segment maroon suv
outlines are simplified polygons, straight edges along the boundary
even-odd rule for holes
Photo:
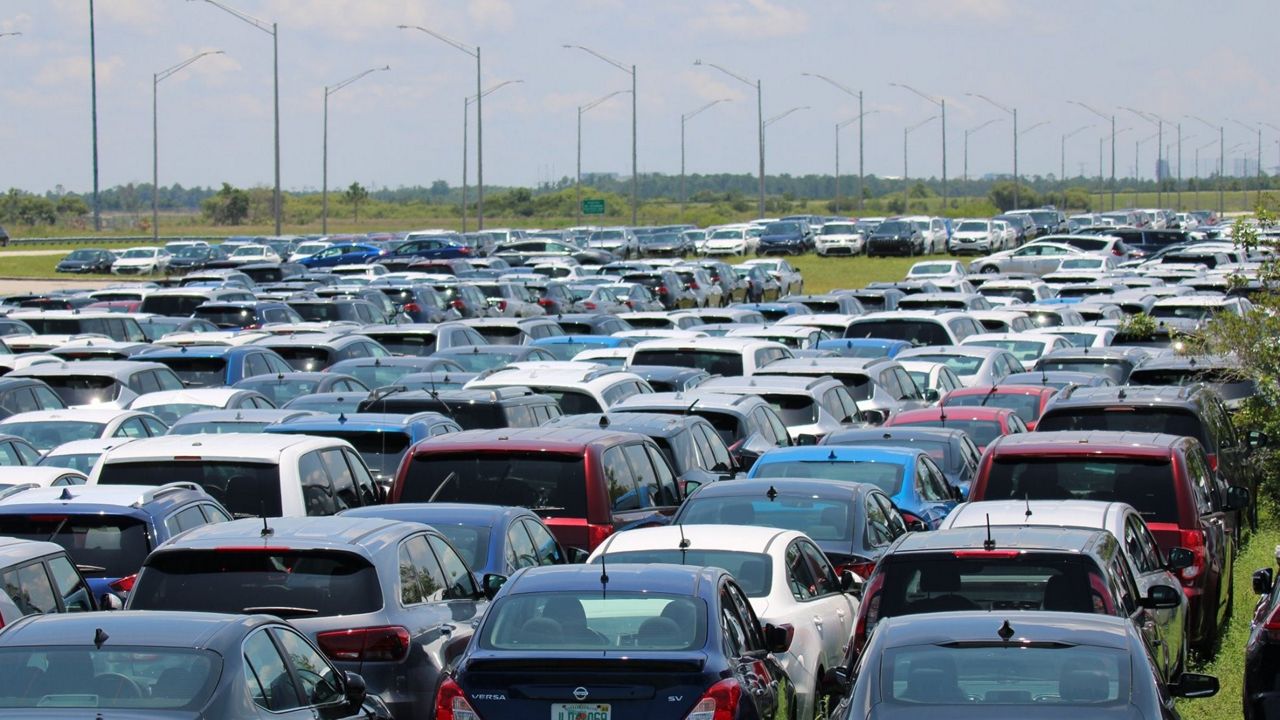
[[[1224,522],[1228,513],[1248,505],[1247,489],[1226,485],[1211,468],[1202,445],[1192,437],[1163,434],[1099,431],[1036,432],[1000,437],[988,447],[971,488],[969,500],[1093,500],[1128,503],[1139,511],[1165,554],[1179,546],[1193,552],[1195,562],[1177,572],[1189,601],[1190,643],[1200,652],[1211,647],[1227,617],[1232,595],[1232,577],[1235,540]]]
[[[525,506],[541,516],[563,546],[591,550],[616,530],[667,524],[682,500],[676,477],[661,451],[650,438],[635,433],[575,428],[506,429],[469,431],[433,437],[414,446],[403,460],[390,493],[390,502],[453,502]]]

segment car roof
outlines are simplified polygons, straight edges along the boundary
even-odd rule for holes
[[[723,569],[665,564],[611,564],[604,565],[556,565],[524,569],[511,578],[504,587],[504,592],[512,594],[542,592],[565,592],[598,590],[602,589],[601,576],[607,572],[607,590],[698,596],[704,586],[716,587],[720,577],[727,574]]]
[[[418,522],[433,526],[466,525],[492,527],[499,526],[505,518],[521,516],[537,517],[533,512],[524,507],[459,503],[432,502],[428,503],[398,503],[354,508],[340,512],[341,516],[381,518]]]
[[[29,616],[7,628],[0,646],[48,647],[53,646],[92,646],[99,630],[107,635],[106,647],[117,645],[133,647],[165,647],[201,649],[223,645],[218,636],[227,635],[227,643],[236,642],[251,629],[269,622],[280,623],[277,618],[261,615],[232,615],[197,612],[118,611],[109,613],[62,613]]]
[[[131,409],[137,409],[179,403],[222,406],[236,397],[251,392],[241,389],[209,387],[167,391],[157,391],[140,395],[131,404]]]
[[[773,448],[762,455],[756,463],[763,464],[780,461],[870,462],[906,466],[912,466],[919,456],[928,455],[927,451],[921,449],[898,447],[882,447],[858,445],[822,445]]]
[[[1075,387],[1063,392],[1055,400],[1054,406],[1074,405],[1078,406],[1099,404],[1114,405],[1166,405],[1189,406],[1194,404],[1194,395],[1203,390],[1204,386],[1196,384],[1184,386],[1125,386]]]
[[[549,422],[557,426],[587,427],[592,426],[602,429],[636,433],[649,436],[668,436],[677,434],[696,423],[704,423],[708,421],[692,415],[681,415],[658,413],[628,412],[610,412],[606,413],[592,413],[562,416]]]
[[[11,415],[0,421],[0,431],[5,424],[24,422],[40,422],[57,421],[109,423],[119,418],[147,414],[140,411],[109,408],[95,409],[94,408],[78,409],[38,410]]]
[[[946,521],[946,527],[957,527],[956,523],[964,519],[963,527],[985,525],[988,520],[993,526],[1006,525],[1043,525],[1097,529],[1106,529],[1108,519],[1126,511],[1138,512],[1126,503],[1085,500],[993,500],[963,503],[954,508]]]
[[[1058,392],[1056,388],[1045,385],[1007,384],[973,386],[953,389],[947,393],[947,397],[960,397],[991,394],[996,395],[1035,395]]]
[[[805,376],[769,375],[753,376],[712,377],[698,387],[714,392],[720,390],[734,391],[743,390],[755,394],[766,393],[807,394],[834,385],[844,386],[829,376],[810,377]]]
[[[39,488],[31,488],[7,497],[0,504],[0,512],[30,512],[22,509],[32,505],[69,509],[81,507],[88,511],[104,507],[115,507],[122,511],[139,510],[148,505],[163,509],[198,499],[212,500],[199,486],[189,483],[174,483],[162,486],[130,485],[85,485]]]
[[[642,436],[628,432],[608,430],[592,430],[575,427],[570,428],[549,426],[534,428],[513,428],[470,430],[437,436],[413,449],[415,455],[439,452],[525,450],[534,449],[544,452],[577,453],[590,446],[609,446],[634,440]]]
[[[637,528],[611,535],[592,553],[598,557],[613,552],[625,552],[629,550],[675,549],[721,549],[742,552],[765,553],[777,542],[781,542],[783,547],[792,540],[806,537],[801,531],[758,526],[706,524],[690,524]]]
[[[672,338],[660,338],[642,341],[633,348],[637,352],[654,349],[665,350],[682,350],[690,352],[704,351],[719,352],[749,352],[761,348],[776,348],[787,349],[780,343],[749,337],[719,337],[711,336],[709,337]],[[788,333],[784,327],[779,335]],[[698,325],[690,329],[697,330]]]
[[[883,440],[887,441],[898,440],[912,441],[919,440],[930,440],[950,442],[968,436],[965,431],[954,428],[912,426],[891,426],[885,427],[850,428],[834,431],[824,438],[823,445],[839,445],[846,442],[868,440]]]
[[[281,453],[291,448],[307,449],[345,445],[343,441],[315,436],[246,433],[214,435],[177,435],[143,438],[109,451],[104,458],[105,463],[155,461],[172,461],[182,458],[193,461],[208,460],[235,460],[253,462],[278,463]]]
[[[684,392],[667,392],[638,394],[624,399],[610,407],[615,411],[625,411],[632,408],[652,408],[680,412],[709,409],[738,412],[744,414],[750,411],[752,405],[765,402],[754,395],[735,395],[704,390],[700,387]]]
[[[242,409],[222,409],[201,411],[185,415],[174,422],[173,427],[183,424],[236,421],[253,422],[277,422],[292,418],[305,417],[312,414],[306,411],[286,409],[266,408],[246,408]]]
[[[92,453],[101,453],[118,446],[132,442],[135,438],[95,438],[70,441],[57,446],[44,453],[45,458],[53,456]]]
[[[315,431],[329,431],[382,432],[388,429],[407,429],[411,424],[420,423],[454,422],[448,416],[435,412],[424,412],[415,414],[391,413],[354,413],[322,414],[303,417],[280,423],[264,430],[265,432],[280,433]]]
[[[1001,408],[985,406],[948,406],[944,408],[934,407],[903,411],[894,415],[892,419],[895,423],[899,421],[932,420],[943,421],[945,416],[945,420],[969,420],[994,421],[1014,415],[1014,411],[1008,408]]]
[[[1019,433],[999,438],[988,448],[992,454],[1059,455],[1063,454],[1078,455],[1122,455],[1167,456],[1173,448],[1185,443],[1187,439],[1183,436],[1143,432],[1090,430],[1086,431],[1070,431]]]
[[[172,539],[153,554],[191,549],[212,550],[232,544],[299,549],[359,550],[367,556],[396,545],[406,535],[427,529],[423,524],[380,518],[343,516],[318,517],[248,518],[228,522],[207,524],[193,528]],[[265,538],[263,533],[264,523],[270,528],[271,534]]]
[[[103,375],[119,378],[142,370],[169,369],[165,364],[155,362],[124,360],[86,360],[82,361],[55,363],[39,363],[14,371],[10,375],[18,377],[65,376],[86,375]]]
[[[993,549],[1056,552],[1080,554],[1092,548],[1099,538],[1109,536],[1106,531],[1098,529],[1072,528],[1027,525],[1011,526],[991,526],[989,530],[984,526],[938,530],[922,533],[909,533],[901,537],[897,546],[892,550],[893,554],[903,553],[982,549],[989,538],[996,544]]]
[[[1130,621],[1126,618],[1091,614],[1088,623],[1082,623],[1078,614],[1035,611],[1018,611],[1010,613],[968,611],[913,615],[885,618],[877,628],[877,634],[882,636],[885,647],[925,646],[977,640],[995,642],[1002,639],[998,633],[1006,621],[1016,634],[1019,642],[1059,642],[1124,650],[1129,649]]]
[[[754,479],[738,479],[728,482],[715,482],[702,485],[690,497],[691,499],[707,497],[767,497],[771,490],[778,496],[795,495],[816,498],[847,500],[855,498],[866,492],[875,490],[874,486],[861,483],[805,478],[758,478]]]

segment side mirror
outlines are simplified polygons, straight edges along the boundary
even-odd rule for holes
[[[1274,580],[1272,568],[1264,568],[1254,572],[1252,576],[1252,586],[1255,593],[1261,595],[1269,595],[1273,588]]]
[[[744,447],[740,447],[735,451],[731,450],[738,465],[743,473],[751,469],[762,453]]]
[[[353,707],[358,707],[362,706],[367,696],[367,686],[365,680],[359,674],[348,671],[344,673],[344,692],[347,702]]]
[[[379,504],[383,504],[387,503],[391,493],[393,478],[380,478],[374,482],[376,502]]]
[[[1171,609],[1176,608],[1182,603],[1182,594],[1180,590],[1167,585],[1158,584],[1150,586],[1146,597],[1141,600],[1141,606],[1148,609]]]
[[[826,689],[835,691],[835,694],[842,695],[847,695],[850,691],[852,687],[852,677],[849,671],[846,667],[841,666],[827,670],[822,679],[822,683]]]
[[[582,564],[586,563],[591,553],[581,548],[575,547],[570,547],[565,551],[570,564]]]
[[[861,413],[863,422],[864,422],[870,425],[882,425],[887,419],[887,412],[880,410],[863,410]]]
[[[763,629],[767,648],[770,652],[777,653],[782,653],[787,651],[791,645],[794,635],[794,627],[789,624],[782,624],[778,625],[766,624]]]
[[[965,502],[965,493],[961,488],[954,486],[950,486],[950,492],[953,499],[954,500],[959,503]]]
[[[1247,509],[1250,504],[1250,493],[1247,488],[1235,486],[1230,486],[1227,491],[1227,510],[1240,510]]]
[[[863,580],[850,570],[845,570],[840,573],[840,585],[842,592],[860,597],[863,589]]]
[[[940,399],[940,394],[936,388],[925,388],[923,391],[923,396],[925,400],[931,403],[936,402]]]
[[[1251,450],[1269,446],[1269,437],[1266,433],[1255,430],[1247,432],[1247,443]]]
[[[1171,572],[1175,572],[1193,565],[1195,558],[1194,554],[1191,550],[1181,547],[1175,547],[1169,551],[1165,568]]]
[[[486,599],[492,600],[507,580],[507,576],[493,573],[486,573],[482,579],[482,592]]]
[[[1217,677],[1193,673],[1183,673],[1177,683],[1171,684],[1168,689],[1172,696],[1186,698],[1202,698],[1211,697],[1217,694],[1219,690],[1219,683]]]
[[[906,527],[909,532],[921,532],[929,530],[927,524],[922,520],[918,518],[905,519],[904,517]]]
[[[109,592],[103,594],[100,599],[99,608],[104,611],[118,611],[124,609],[124,601],[119,595]]]

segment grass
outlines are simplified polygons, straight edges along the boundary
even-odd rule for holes
[[[75,279],[79,278],[100,280],[114,277],[109,275],[81,275],[59,274],[55,273],[56,264],[61,260],[62,255],[4,257],[0,254],[0,277],[17,278],[48,278]]]
[[[838,288],[860,288],[873,281],[894,281],[903,279],[912,265],[925,259],[954,259],[944,255],[905,257],[822,257],[810,254],[789,259],[794,267],[803,274],[806,293],[822,293]]]

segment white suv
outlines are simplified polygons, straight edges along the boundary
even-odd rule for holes
[[[548,362],[514,362],[489,374],[472,380],[465,385],[464,389],[484,389],[515,386],[532,388],[535,392],[555,398],[565,415],[605,412],[613,405],[633,395],[654,392],[648,383],[637,375],[595,363],[583,362]]]
[[[781,343],[757,338],[735,337],[703,337],[694,339],[674,338],[653,339],[641,342],[632,349],[631,365],[681,366],[699,368],[713,375],[724,376],[737,376],[752,375],[772,361],[793,357],[792,351]]]
[[[819,231],[815,238],[815,249],[818,255],[822,256],[835,255],[859,255],[864,252],[865,238],[855,221],[832,221],[824,224]]]

